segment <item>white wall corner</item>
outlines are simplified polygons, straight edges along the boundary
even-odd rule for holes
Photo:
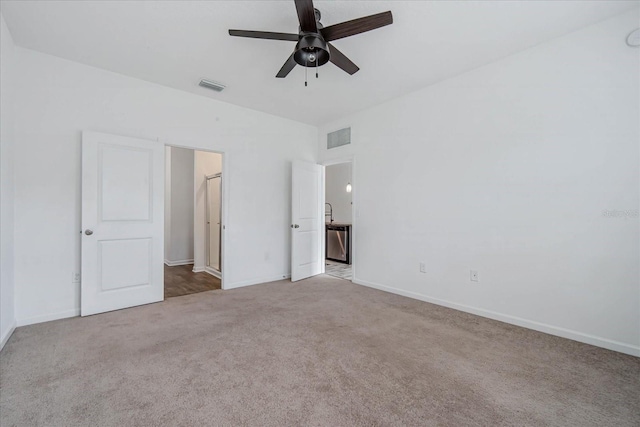
[[[40,323],[80,316],[80,308],[68,310],[64,311],[37,316],[29,317],[21,319],[17,319],[17,326],[20,327]]]
[[[9,327],[3,334],[0,338],[0,351],[2,350],[14,332],[17,326],[15,319],[14,321]]]

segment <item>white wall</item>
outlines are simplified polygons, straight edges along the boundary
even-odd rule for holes
[[[325,142],[327,132],[351,125],[352,145],[328,151],[319,143],[321,160],[354,155],[355,260],[356,282],[640,356],[639,218],[640,50],[625,46],[626,35],[639,26],[637,10],[574,33],[322,127],[318,139]],[[480,283],[470,282],[470,269],[479,271]],[[427,274],[419,273],[420,261],[426,262]]]
[[[170,151],[170,203],[165,206],[165,215],[169,209],[169,218],[165,217],[165,229],[169,221],[170,234],[165,233],[165,264],[174,265],[193,263],[194,254],[194,176],[194,151],[190,149],[171,147],[167,149]]]
[[[16,316],[20,325],[78,314],[80,285],[71,283],[71,273],[80,269],[80,164],[81,130],[90,130],[157,140],[161,143],[225,152],[225,180],[229,194],[226,253],[228,260],[225,273],[226,288],[230,288],[282,278],[290,273],[290,199],[291,161],[295,159],[314,161],[317,156],[317,128],[124,76],[21,48],[16,48],[18,95],[16,100],[15,195],[15,258]]]
[[[341,223],[352,223],[352,193],[347,193],[346,188],[347,184],[351,182],[351,163],[340,163],[338,164],[326,166],[325,171],[325,202],[332,204],[334,222]],[[326,212],[329,212],[329,207],[326,205]],[[329,217],[327,214],[326,221],[329,222]]]
[[[204,271],[206,264],[206,244],[207,240],[206,235],[206,213],[207,209],[206,204],[206,176],[217,174],[222,172],[222,156],[218,153],[195,151],[195,165],[193,178],[195,183],[195,188],[192,188],[192,194],[195,194],[195,215],[193,232],[194,236],[194,271]],[[225,288],[228,288],[225,278]]]
[[[0,211],[0,237],[1,241],[0,252],[0,350],[4,346],[16,325],[14,305],[14,166],[14,128],[15,60],[15,50],[13,40],[3,17],[0,13],[0,157],[1,166]]]

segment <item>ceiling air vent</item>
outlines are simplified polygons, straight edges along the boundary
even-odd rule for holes
[[[351,128],[350,127],[342,129],[327,134],[327,149],[330,149],[350,144],[351,140]]]
[[[215,91],[220,92],[225,89],[226,86],[220,83],[204,79],[202,79],[199,84],[199,86],[214,90]]]

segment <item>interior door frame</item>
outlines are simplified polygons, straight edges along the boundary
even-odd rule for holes
[[[221,242],[220,246],[221,270],[220,275],[221,285],[221,289],[225,291],[225,275],[228,265],[226,254],[226,230],[228,214],[228,201],[229,187],[228,158],[228,154],[224,151],[196,145],[186,145],[182,143],[165,140],[161,141],[165,147],[174,147],[188,149],[195,151],[210,152],[222,155],[221,156],[222,173],[226,178],[221,180],[221,203],[222,207],[221,212]],[[195,207],[195,199],[194,204]]]
[[[357,229],[356,225],[357,215],[356,204],[357,194],[357,184],[355,181],[356,159],[354,155],[323,160],[320,164],[324,169],[323,191],[321,192],[320,199],[321,206],[324,206],[326,199],[325,200],[326,186],[326,167],[329,166],[338,164],[351,163],[351,169],[352,201],[351,233],[350,235],[352,252],[351,253],[352,282],[356,281],[356,273],[357,251],[353,250],[356,246],[357,236]],[[321,247],[321,254],[323,261],[321,270],[324,275],[325,272],[325,266],[326,260],[324,255],[326,252],[326,233],[323,232],[322,244]]]
[[[222,198],[220,197],[220,203],[219,212],[220,216],[219,233],[220,237],[218,258],[219,270],[216,269],[208,265],[211,257],[210,253],[211,251],[211,224],[209,220],[211,213],[211,203],[209,193],[209,189],[210,181],[219,177],[220,195],[222,195],[222,182],[223,184],[222,172],[205,176],[206,182],[205,186],[206,188],[206,193],[205,197],[206,203],[206,212],[207,228],[206,246],[205,255],[206,253],[205,269],[208,267],[214,270],[218,274],[222,274],[222,247],[221,249],[222,241]]]

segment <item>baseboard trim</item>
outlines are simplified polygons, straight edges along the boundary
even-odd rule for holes
[[[194,260],[192,259],[183,260],[171,261],[165,259],[164,261],[165,265],[169,266],[170,267],[184,265],[189,265],[194,263]]]
[[[57,320],[67,318],[76,317],[80,315],[80,308],[76,309],[68,310],[65,311],[43,315],[26,318],[22,319],[17,319],[17,326],[19,327],[34,324]]]
[[[422,294],[411,292],[364,280],[353,278],[353,283],[391,293],[431,303],[465,312],[533,330],[592,345],[634,356],[640,357],[640,346],[636,346],[580,332],[508,315],[488,310],[473,307],[427,296]]]
[[[8,341],[17,327],[17,323],[15,319],[14,319],[11,325],[3,336],[1,337],[0,342],[0,352],[4,347],[5,345]]]
[[[219,279],[223,279],[222,278],[221,272],[218,271],[210,267],[205,267],[205,272]]]
[[[192,272],[197,273],[206,271],[204,267],[195,267],[194,265],[194,269],[193,267]]]
[[[228,290],[243,287],[266,283],[277,281],[285,280],[291,278],[290,274],[282,274],[280,275],[267,277],[263,278],[253,279],[248,280],[229,284],[225,284],[225,290]]]

